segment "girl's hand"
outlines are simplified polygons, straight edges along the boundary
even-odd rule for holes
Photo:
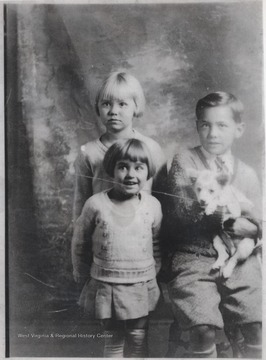
[[[158,260],[157,258],[155,266],[156,274],[157,276],[160,271],[161,267],[162,263],[161,265],[161,260]]]
[[[238,218],[234,221],[233,222],[229,220],[227,225],[225,221],[225,226],[224,228],[227,233],[231,236],[244,237],[252,238],[256,237],[258,230],[256,225],[251,222],[248,219],[241,217],[239,218]]]

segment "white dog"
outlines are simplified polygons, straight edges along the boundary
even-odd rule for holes
[[[235,219],[241,216],[241,210],[248,211],[252,209],[253,205],[244,195],[229,183],[229,175],[222,173],[218,173],[208,170],[199,171],[194,169],[188,169],[187,172],[193,183],[194,190],[199,203],[206,215],[210,215],[214,213],[219,205],[223,212],[222,223],[230,218]],[[218,255],[217,259],[212,266],[212,269],[217,270],[221,269],[221,273],[225,279],[229,278],[238,262],[246,260],[251,254],[255,247],[255,243],[254,239],[248,238],[231,238],[226,232],[221,229],[222,231],[214,237],[213,242],[214,247]],[[228,261],[225,266],[226,259]]]

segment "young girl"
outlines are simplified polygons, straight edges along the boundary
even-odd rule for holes
[[[91,255],[92,261],[90,273],[91,277],[84,286],[80,298],[79,303],[92,317],[103,320],[105,331],[104,357],[123,357],[125,340],[127,344],[127,357],[147,357],[147,339],[148,313],[156,308],[160,292],[155,278],[160,266],[159,242],[158,238],[162,216],[161,207],[158,200],[143,190],[147,181],[155,174],[155,168],[148,149],[144,143],[136,139],[118,140],[106,153],[103,163],[104,169],[113,181],[113,188],[94,195],[86,202],[80,217],[76,221],[72,245],[73,276],[76,282],[80,282],[83,263]]]
[[[113,185],[110,178],[106,173],[102,165],[104,156],[109,147],[119,139],[125,139],[134,138],[143,141],[147,146],[150,151],[156,170],[157,174],[165,162],[163,153],[159,145],[155,141],[148,137],[142,135],[132,128],[133,119],[142,116],[145,106],[145,99],[142,88],[138,80],[134,77],[126,72],[112,72],[103,83],[96,97],[96,112],[102,123],[106,128],[106,132],[100,136],[100,138],[81,146],[81,150],[75,162],[75,168],[76,174],[75,183],[74,206],[74,223],[80,214],[86,200],[94,194],[109,188]],[[150,192],[152,185],[152,178],[145,184],[145,189]]]

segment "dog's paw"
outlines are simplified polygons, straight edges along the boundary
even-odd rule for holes
[[[231,276],[234,270],[235,266],[229,262],[223,269],[222,271],[222,275],[225,280],[229,279]]]

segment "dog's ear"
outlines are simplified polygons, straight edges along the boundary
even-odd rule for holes
[[[226,173],[222,173],[224,172],[217,174],[216,179],[218,183],[219,184],[223,187],[229,183],[230,178],[228,174]]]
[[[194,182],[195,184],[195,182],[199,175],[199,171],[197,169],[191,168],[187,168],[186,171],[187,176],[189,177],[193,184]]]

